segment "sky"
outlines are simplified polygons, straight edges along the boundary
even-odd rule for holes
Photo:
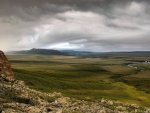
[[[120,51],[149,51],[150,49],[150,0],[0,0],[0,49],[4,51],[20,50],[24,50],[34,48],[58,49],[65,50],[67,49],[72,50],[97,51],[97,52]]]

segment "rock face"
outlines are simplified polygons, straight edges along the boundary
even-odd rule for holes
[[[2,79],[6,81],[10,81],[8,82],[14,81],[14,76],[13,72],[11,68],[11,66],[7,58],[4,53],[5,52],[0,51],[0,79]]]

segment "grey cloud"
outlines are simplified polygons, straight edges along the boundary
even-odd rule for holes
[[[149,44],[150,40],[149,35],[150,30],[150,25],[149,18],[150,20],[149,7],[150,3],[149,0],[81,0],[77,1],[73,0],[29,0],[0,0],[0,48],[5,50],[22,49],[36,47],[49,47],[61,44],[60,46],[64,44],[72,45],[75,49],[79,46],[77,49],[88,50],[92,50],[96,51],[96,49],[100,51],[112,51],[115,47],[117,52],[119,47],[120,49],[125,50],[130,48],[130,50],[135,49],[146,49],[150,48]]]

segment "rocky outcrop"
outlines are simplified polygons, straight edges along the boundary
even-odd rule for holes
[[[41,92],[31,89],[25,85],[23,81],[20,81],[16,80],[13,84],[9,82],[6,82],[0,83],[0,113],[2,112],[3,113],[150,113],[150,109],[138,106],[139,105],[135,105],[127,104],[115,101],[104,99],[102,99],[98,101],[89,101],[73,99],[68,97],[64,97],[61,93],[53,92],[55,93],[45,93]]]
[[[7,58],[4,53],[5,52],[0,51],[0,79],[6,80],[7,81],[11,81],[9,82],[14,81],[14,76],[13,72],[11,68],[11,66]]]

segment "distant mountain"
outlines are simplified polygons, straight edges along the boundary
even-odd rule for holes
[[[67,50],[60,50],[46,49],[40,49],[32,48],[34,49],[19,51],[15,51],[7,52],[7,54],[33,54],[48,55],[61,55],[76,56],[83,56],[92,55],[95,53],[91,52],[81,51]]]
[[[94,52],[85,51],[81,51],[69,50],[61,50],[61,53],[62,51],[65,55],[76,56],[84,56],[97,54]]]
[[[48,55],[63,55],[63,52],[57,50],[47,49],[38,49],[32,48],[34,49],[20,51],[16,51],[8,52],[8,54],[35,54]]]
[[[146,57],[150,57],[150,51],[141,51],[125,52],[95,52],[83,51],[67,50],[61,50],[45,49],[40,49],[32,48],[34,49],[19,51],[14,51],[6,53],[8,54],[33,54],[48,55],[60,55],[73,56],[77,56],[92,57],[143,57],[141,56]]]

